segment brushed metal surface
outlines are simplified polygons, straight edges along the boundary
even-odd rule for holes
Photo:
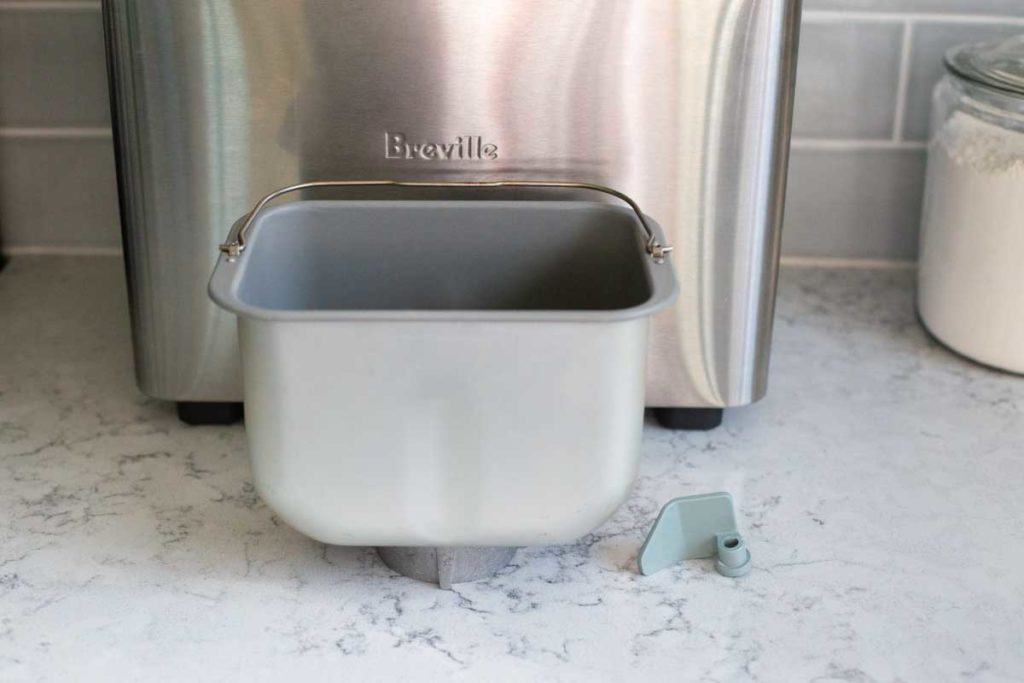
[[[655,319],[646,403],[657,406],[733,406],[757,400],[765,390],[772,320],[800,0],[349,0],[174,0],[105,0],[104,6],[138,382],[150,396],[172,400],[241,400],[235,321],[208,301],[205,290],[222,236],[260,197],[279,187],[310,180],[380,178],[451,180],[525,179],[569,180],[606,185],[631,195],[666,231],[683,292],[674,310]],[[512,191],[499,198],[551,196]],[[385,192],[363,191],[358,197],[390,196]]]

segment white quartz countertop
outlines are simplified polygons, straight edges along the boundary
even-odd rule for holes
[[[147,399],[134,386],[122,266],[115,258],[20,257],[0,273],[0,680],[678,681],[683,680],[1020,680],[1024,673],[1024,379],[970,364],[930,341],[914,319],[911,271],[787,270],[781,280],[769,396],[756,406],[727,412],[723,427],[709,433],[673,433],[648,423],[640,478],[632,498],[611,520],[573,546],[523,549],[498,577],[447,591],[394,575],[366,548],[325,547],[280,524],[253,491],[242,428],[188,428],[177,421],[171,405]],[[634,570],[638,547],[660,505],[677,495],[731,490],[756,567],[741,581],[718,576],[708,561],[697,561],[645,578]]]

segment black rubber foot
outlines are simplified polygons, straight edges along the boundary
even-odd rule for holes
[[[195,426],[204,425],[228,425],[233,424],[243,419],[243,404],[239,402],[177,402],[177,413],[180,420],[186,424]]]
[[[721,425],[723,418],[724,410],[719,408],[653,408],[655,418],[660,425],[668,429],[679,430],[704,431],[713,429]]]

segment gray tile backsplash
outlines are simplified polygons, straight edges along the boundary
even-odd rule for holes
[[[942,70],[941,53],[951,45],[1024,31],[1024,0],[805,0],[786,224],[783,243],[784,253],[791,256],[896,259],[914,259],[931,91]],[[5,248],[119,247],[116,196],[108,118],[99,2],[0,0],[0,230]]]
[[[112,144],[109,132],[109,112],[101,17],[98,2],[23,2],[8,0],[0,4],[0,236],[4,249],[116,249],[120,243]]]
[[[952,46],[1024,33],[1024,0],[805,0],[794,122],[794,148],[791,165],[783,243],[784,254],[793,256],[915,260],[932,90],[943,73],[942,54]]]
[[[5,247],[32,247],[113,248],[120,244],[113,151],[110,138],[79,139],[37,138],[11,139],[0,139],[0,227]]]
[[[783,253],[808,257],[845,257],[849,258],[911,260],[916,254],[925,158],[925,150],[827,150],[798,148],[791,154],[790,173],[790,192],[786,209],[787,218],[783,236]]]
[[[873,139],[891,138],[895,117],[904,28],[897,23],[878,24],[874,22],[836,21],[812,24],[806,27],[801,37],[797,95],[794,116],[794,135],[821,138],[847,137]]]
[[[109,126],[109,108],[106,97],[106,76],[100,12],[88,10],[34,11],[20,9],[0,11],[0,126],[11,127],[86,126]]]

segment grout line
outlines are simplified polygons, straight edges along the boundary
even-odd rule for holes
[[[845,21],[874,22],[889,22],[893,23],[910,21],[940,23],[1020,25],[1024,25],[1024,17],[1018,16],[967,14],[924,12],[896,12],[892,13],[882,12],[833,10],[807,10],[802,13],[802,21],[814,23],[829,23]]]
[[[101,3],[95,0],[0,0],[0,11],[100,11]]]
[[[882,139],[827,139],[805,138],[793,138],[790,147],[795,150],[824,151],[875,151],[894,150],[915,151],[926,150],[928,146],[926,141]]]
[[[896,96],[896,109],[894,115],[892,142],[903,143],[903,132],[906,113],[912,51],[913,47],[913,22],[905,21],[903,25],[902,45],[901,49],[899,75]]]
[[[851,269],[911,270],[916,268],[916,262],[912,261],[892,259],[851,258],[835,257],[808,257],[783,255],[780,260],[781,266],[791,268],[818,268]]]
[[[112,137],[112,130],[108,127],[0,127],[0,139],[107,139]]]
[[[3,254],[10,256],[55,256],[110,257],[122,257],[122,251],[120,247],[59,246],[27,245],[4,247]]]

